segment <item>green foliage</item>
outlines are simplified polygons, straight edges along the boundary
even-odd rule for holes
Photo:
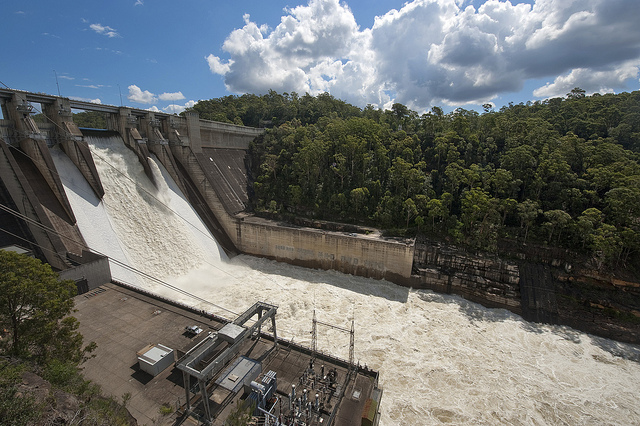
[[[14,361],[2,359],[0,362],[0,424],[5,425],[15,425],[17,426],[34,424],[41,414],[41,408],[36,404],[35,399],[31,394],[18,392],[18,386],[21,382],[21,373],[25,370],[24,366]]]
[[[82,360],[86,352],[82,347],[82,335],[77,331],[78,323],[74,317],[69,316],[73,309],[74,302],[72,298],[76,292],[75,284],[71,281],[60,281],[57,274],[53,272],[50,266],[30,257],[12,252],[0,250],[0,326],[8,331],[9,338],[2,340],[0,349],[4,353],[25,358],[32,358],[43,365],[53,359],[68,360],[77,364]],[[85,350],[89,350],[94,346],[90,345]]]
[[[95,347],[95,342],[82,349],[82,337],[77,331],[78,321],[69,315],[73,309],[73,297],[76,285],[70,281],[60,281],[57,274],[51,270],[50,266],[30,257],[11,252],[0,250],[0,330],[8,330],[1,340],[0,375],[0,425],[58,424],[55,407],[50,406],[55,400],[52,393],[61,390],[77,397],[82,415],[82,424],[129,425],[131,419],[124,407],[130,397],[123,397],[123,404],[112,398],[105,398],[100,395],[100,387],[83,378],[79,365]],[[36,397],[27,389],[19,389],[22,374],[27,371],[38,375],[51,384],[51,392]]]
[[[124,407],[126,402],[120,405],[114,398],[105,398],[99,395],[100,391],[99,387],[83,378],[77,366],[71,362],[56,360],[45,366],[38,366],[30,363],[26,363],[16,358],[10,359],[0,359],[0,425],[15,425],[56,424],[56,408],[50,406],[55,399],[53,393],[60,390],[76,396],[80,404],[80,410],[82,414],[82,424],[130,425],[129,416]],[[52,385],[49,394],[44,393],[39,396],[38,401],[28,388],[19,389],[22,379],[22,374],[28,371],[40,375]],[[47,389],[40,388],[39,392],[43,392]]]
[[[244,426],[248,425],[252,418],[252,415],[255,409],[255,403],[250,403],[246,400],[238,400],[236,407],[232,411],[224,422],[224,426]]]
[[[359,109],[325,94],[317,96],[269,93],[263,96],[247,95],[200,102],[193,107],[203,117],[270,128],[250,148],[254,192],[253,207],[257,213],[285,216],[289,215],[366,224],[410,235],[416,229],[479,249],[494,251],[500,238],[518,239],[523,244],[529,241],[575,249],[591,256],[600,267],[640,266],[640,92],[586,96],[583,90],[575,87],[566,97],[506,106],[497,111],[486,106],[483,114],[459,108],[447,114],[437,106],[421,116],[398,103],[389,110]]]
[[[97,396],[90,399],[84,406],[85,416],[83,424],[98,425],[128,426],[131,424],[128,413],[123,405],[113,398],[108,398]]]
[[[162,416],[167,416],[173,413],[174,411],[173,407],[169,404],[165,403],[160,407],[159,411]]]
[[[100,129],[106,129],[106,114],[101,112],[93,111],[83,111],[85,112],[75,113],[73,117],[73,121],[78,127]]]
[[[358,108],[335,98],[328,93],[324,93],[314,97],[306,94],[300,98],[296,92],[279,94],[271,90],[268,94],[260,96],[249,94],[238,96],[232,95],[216,99],[201,101],[188,110],[198,112],[202,119],[224,122],[254,127],[274,127],[289,122],[296,121],[300,124],[304,125],[317,123],[320,118],[329,116],[344,118],[362,115],[362,111]]]
[[[82,376],[81,371],[77,364],[69,360],[62,360],[54,359],[40,369],[43,378],[51,383],[55,387],[66,391],[75,395],[82,396],[86,398],[99,394],[99,387],[87,380]]]

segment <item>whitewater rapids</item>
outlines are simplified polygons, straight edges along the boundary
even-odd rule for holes
[[[90,145],[106,194],[101,202],[65,154],[58,151],[54,159],[87,245],[98,251],[218,305],[204,305],[112,262],[114,278],[231,318],[259,300],[278,304],[278,335],[310,346],[312,313],[315,308],[319,320],[348,328],[352,316],[356,324],[355,356],[359,362],[379,371],[384,393],[381,408],[383,425],[483,424],[640,424],[640,347],[595,337],[564,327],[530,323],[505,310],[488,309],[458,297],[405,288],[386,282],[326,271],[306,269],[248,256],[227,259],[161,164],[154,158],[149,159],[158,189],[149,181],[136,157],[118,137],[88,137]],[[321,349],[347,359],[349,336],[320,328],[317,341]]]

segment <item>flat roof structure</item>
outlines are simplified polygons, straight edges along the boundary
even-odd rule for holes
[[[224,326],[217,334],[224,340],[230,343],[235,343],[242,335],[246,328],[236,324],[230,323]]]
[[[174,350],[165,346],[160,344],[148,345],[136,353],[138,360],[140,369],[154,376],[158,375],[162,371],[167,368],[175,361]]]
[[[234,361],[229,368],[224,371],[216,381],[216,384],[234,393],[239,391],[242,386],[250,384],[261,372],[261,363],[246,357],[242,356]]]
[[[155,363],[161,360],[166,356],[173,353],[173,349],[167,347],[160,344],[155,345],[148,345],[136,354],[140,358],[144,358],[151,363]]]

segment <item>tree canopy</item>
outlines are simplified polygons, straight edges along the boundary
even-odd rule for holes
[[[447,114],[438,106],[421,115],[398,103],[389,110],[353,107],[326,94],[316,96],[291,94],[244,95],[199,102],[193,108],[201,117],[270,128],[251,147],[253,207],[258,214],[285,216],[289,215],[364,224],[410,235],[421,232],[480,249],[494,251],[500,238],[516,239],[522,243],[530,241],[579,250],[593,257],[599,264],[615,267],[637,263],[640,244],[640,92],[585,96],[583,89],[575,88],[564,98],[508,105],[496,112],[490,104],[484,105],[484,113],[459,108]]]
[[[77,330],[78,326],[77,320],[69,315],[73,310],[76,287],[72,281],[61,281],[48,264],[44,264],[37,259],[10,251],[0,250],[0,326],[7,331],[7,336],[0,341],[2,353],[23,358],[32,358],[39,362],[44,363],[52,359],[63,359],[79,363],[83,357],[82,336]]]
[[[93,111],[82,111],[84,112],[75,113],[73,117],[74,121],[78,127],[100,129],[106,129],[106,114],[101,112]]]
[[[45,424],[61,424],[70,421],[74,424],[94,424],[127,425],[131,424],[129,413],[122,406],[128,399],[125,394],[121,403],[113,398],[100,395],[100,387],[83,378],[79,366],[96,346],[93,342],[83,348],[81,334],[77,331],[78,321],[70,315],[74,307],[73,296],[77,293],[73,281],[62,281],[49,265],[27,256],[0,249],[0,372],[0,424],[22,425]],[[41,377],[37,385],[24,386],[24,375]],[[59,397],[71,403],[62,407],[56,406]],[[71,394],[75,397],[66,399],[63,394]]]

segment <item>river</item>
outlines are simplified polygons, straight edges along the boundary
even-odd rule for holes
[[[401,287],[391,283],[328,271],[307,269],[244,255],[229,260],[202,223],[161,164],[154,158],[149,159],[158,188],[148,179],[133,152],[126,148],[119,137],[88,137],[90,145],[106,194],[100,202],[69,159],[60,150],[53,156],[88,246],[208,301],[206,305],[112,263],[113,277],[228,317],[241,312],[258,300],[278,304],[278,335],[310,346],[313,309],[319,320],[347,328],[356,320],[355,357],[359,362],[379,371],[383,390],[381,425],[487,424],[640,424],[640,347],[591,336],[567,327],[530,323],[503,309],[488,309],[458,297]],[[323,350],[348,359],[349,336],[334,330],[319,328],[318,345]]]

